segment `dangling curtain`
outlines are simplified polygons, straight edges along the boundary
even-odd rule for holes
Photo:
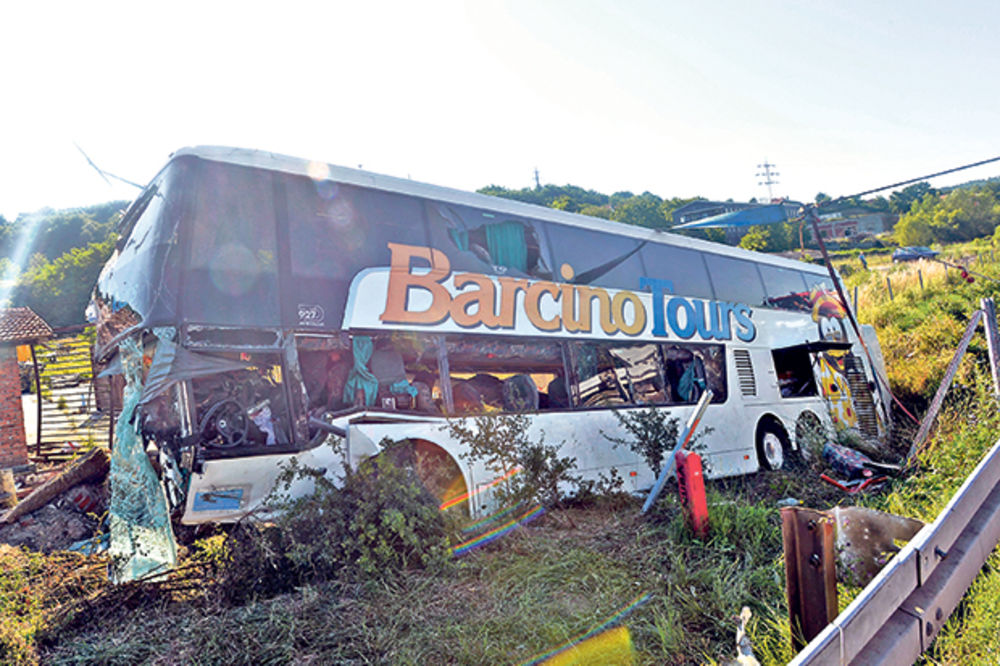
[[[375,403],[378,387],[378,380],[367,367],[369,361],[373,353],[374,345],[370,336],[353,336],[353,365],[345,385],[343,399],[346,404],[353,404],[357,389],[363,389],[365,406],[371,406]]]
[[[527,272],[527,249],[524,226],[520,222],[510,220],[489,225],[484,227],[487,244],[487,249],[495,265],[513,268],[523,272]]]

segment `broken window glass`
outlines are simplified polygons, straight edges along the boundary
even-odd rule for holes
[[[587,342],[572,343],[577,396],[580,404],[587,407],[641,404],[664,404],[670,401],[666,392],[658,345],[650,343],[646,344]]]
[[[505,274],[546,279],[553,277],[544,237],[538,228],[538,222],[531,222],[503,213],[481,210],[455,204],[440,202],[427,202],[426,207],[432,247],[444,250],[448,256],[453,269],[488,274]]]

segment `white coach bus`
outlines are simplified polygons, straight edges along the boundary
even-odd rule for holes
[[[259,506],[290,457],[337,476],[344,458],[352,465],[378,452],[382,438],[409,439],[436,480],[432,489],[444,503],[466,495],[471,516],[494,510],[490,471],[465,459],[463,448],[444,433],[446,419],[514,412],[531,415],[532,430],[577,460],[577,473],[591,479],[615,467],[633,491],[650,487],[655,479],[643,460],[625,447],[615,447],[602,433],[623,435],[614,411],[660,407],[683,422],[704,390],[715,394],[702,422],[711,430],[701,440],[711,476],[730,476],[783,467],[802,454],[804,433],[848,428],[875,439],[887,428],[887,412],[872,365],[882,363],[876,340],[866,329],[867,354],[848,325],[824,267],[591,217],[253,150],[201,146],[176,152],[121,220],[119,247],[103,270],[95,290],[98,361],[111,366],[137,343],[143,362],[137,420],[143,439],[158,451],[169,501],[184,523],[232,520]],[[343,437],[340,455],[322,443],[331,430]]]

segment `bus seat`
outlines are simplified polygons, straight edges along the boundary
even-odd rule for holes
[[[516,374],[504,380],[502,387],[504,408],[510,411],[530,411],[537,410],[539,406],[539,393],[537,387],[531,377],[526,374]]]
[[[568,408],[570,405],[569,397],[567,393],[565,378],[557,375],[547,386],[548,403],[548,407],[553,409],[558,408]]]
[[[369,362],[369,366],[372,373],[378,380],[379,386],[389,386],[407,380],[403,358],[399,351],[392,349],[377,349],[373,353]]]

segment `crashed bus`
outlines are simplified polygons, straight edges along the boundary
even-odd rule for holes
[[[576,459],[576,473],[593,480],[615,468],[630,491],[641,492],[656,480],[641,457],[604,436],[625,436],[615,412],[657,407],[684,422],[704,391],[713,391],[699,445],[711,477],[729,476],[782,467],[804,453],[810,433],[849,429],[870,440],[886,432],[888,415],[875,373],[883,370],[874,331],[863,328],[867,353],[846,320],[824,267],[591,217],[253,150],[200,147],[178,151],[124,214],[117,248],[95,287],[96,359],[112,375],[128,356],[142,367],[132,380],[138,403],[131,418],[156,464],[169,506],[184,524],[234,520],[261,506],[284,465],[294,458],[333,477],[379,452],[383,439],[410,441],[428,485],[443,503],[462,497],[471,516],[497,509],[491,487],[496,474],[446,434],[446,419],[512,413],[529,415],[532,432]]]

